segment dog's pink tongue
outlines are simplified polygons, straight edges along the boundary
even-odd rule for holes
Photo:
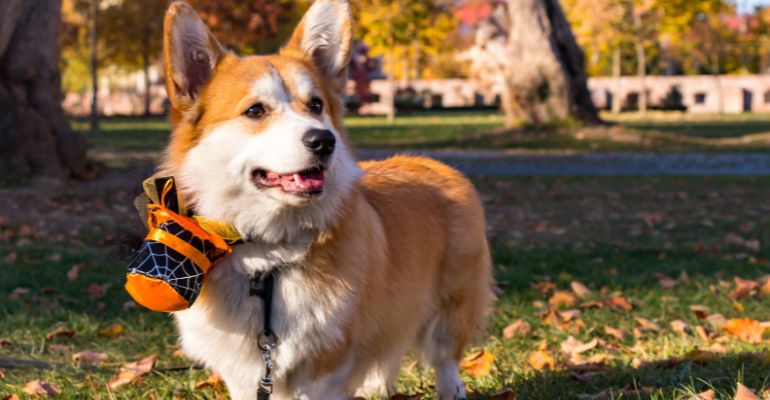
[[[283,189],[288,192],[316,192],[322,190],[324,185],[324,174],[322,170],[318,172],[306,173],[298,173],[290,175],[282,175],[280,178],[280,183]]]

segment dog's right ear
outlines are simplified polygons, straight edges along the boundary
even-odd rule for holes
[[[163,52],[167,91],[172,108],[172,121],[178,118],[185,112],[193,108],[202,88],[210,79],[214,69],[226,52],[200,18],[192,7],[180,1],[171,4],[165,15],[164,24]]]

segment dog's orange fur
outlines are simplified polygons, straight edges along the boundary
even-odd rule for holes
[[[484,214],[480,200],[470,181],[455,170],[428,158],[400,156],[384,160],[359,163],[364,175],[343,202],[338,220],[327,229],[317,232],[299,277],[308,293],[357,292],[357,304],[351,304],[353,319],[342,328],[344,340],[333,342],[310,356],[310,379],[320,378],[340,368],[352,358],[372,360],[388,357],[390,351],[407,347],[425,332],[430,331],[425,309],[431,309],[440,330],[441,340],[449,340],[448,357],[456,363],[479,331],[483,329],[493,297],[489,250],[485,237]],[[164,164],[166,171],[173,175],[184,161],[189,151],[218,123],[236,118],[254,100],[249,98],[249,86],[272,66],[285,81],[291,81],[291,74],[299,69],[311,75],[314,82],[321,90],[327,113],[338,132],[343,133],[340,87],[324,77],[311,60],[301,52],[299,43],[304,26],[300,25],[292,40],[279,54],[265,57],[241,57],[222,51],[218,44],[211,45],[218,60],[210,80],[202,89],[197,99],[189,99],[177,93],[169,50],[172,45],[170,35],[165,36],[165,59],[169,93],[171,98],[173,135]],[[219,295],[205,285],[197,303],[204,308]],[[188,12],[188,7],[171,5],[165,24],[172,24],[178,12]],[[259,135],[263,126],[271,123],[270,117],[253,123],[253,135]]]

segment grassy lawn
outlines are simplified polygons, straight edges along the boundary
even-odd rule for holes
[[[756,280],[770,272],[770,206],[767,202],[768,178],[540,178],[480,179],[476,181],[486,203],[500,296],[489,330],[479,346],[495,356],[493,372],[476,378],[464,376],[475,399],[511,387],[520,399],[573,399],[610,389],[643,388],[646,394],[610,395],[596,398],[633,399],[690,399],[692,394],[714,387],[720,399],[732,399],[737,381],[757,390],[770,387],[770,357],[766,352],[768,340],[755,344],[730,336],[689,310],[692,305],[706,306],[710,315],[721,313],[726,319],[747,317],[760,321],[770,321],[770,299],[766,296],[730,297],[734,277]],[[39,378],[62,387],[64,398],[220,398],[222,388],[194,388],[208,375],[174,353],[176,340],[170,317],[133,307],[122,287],[125,262],[111,254],[118,234],[131,214],[130,172],[114,172],[89,185],[53,187],[1,189],[0,202],[0,339],[0,364],[10,359],[41,360],[55,364],[52,370],[0,367],[0,396],[20,392],[26,382]],[[153,354],[159,355],[157,367],[140,382],[123,386],[108,394],[105,384],[123,363]],[[583,342],[599,338],[599,343],[579,356],[601,362],[584,370],[570,368],[560,346],[571,335]],[[407,393],[431,392],[431,375],[408,360],[398,388]],[[79,368],[72,355],[85,349],[107,353],[108,358],[101,366]],[[554,290],[569,291],[572,281],[580,281],[593,292],[583,299],[554,300]],[[677,318],[714,333],[704,339],[695,333],[679,334],[669,324]],[[539,348],[554,359],[554,370],[533,368],[527,360]],[[503,328],[520,318],[532,325],[530,332],[505,339]],[[621,295],[634,308],[630,311],[608,307],[606,299]],[[654,321],[661,327],[632,333],[640,327],[638,316]],[[74,335],[46,338],[46,333],[58,328],[70,329]],[[124,330],[115,336],[102,336],[99,332],[118,323]],[[623,340],[604,333],[606,325],[625,332]],[[661,284],[661,274],[677,279],[684,270],[689,278]],[[684,357],[695,349],[711,351],[706,357]],[[13,204],[37,211],[20,213]],[[578,309],[581,315],[554,313]],[[77,277],[70,273],[77,266]]]
[[[497,113],[489,111],[470,111],[466,112],[431,112],[400,116],[392,126],[382,117],[351,116],[345,119],[353,144],[361,147],[422,148],[463,148],[598,151],[759,151],[770,149],[770,115],[754,114],[724,115],[695,115],[672,113],[652,113],[643,118],[636,114],[602,115],[612,125],[582,128],[568,124],[542,129],[529,128],[509,130],[502,129],[503,118]],[[162,148],[168,139],[168,125],[163,117],[149,118],[110,118],[102,120],[101,129],[87,134],[93,148],[103,150],[153,151]],[[73,119],[74,129],[88,131],[87,120]]]

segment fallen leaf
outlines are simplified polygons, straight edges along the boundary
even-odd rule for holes
[[[687,336],[690,331],[691,331],[691,327],[685,322],[679,319],[675,320],[670,323],[673,331],[681,334],[682,335]]]
[[[657,323],[651,320],[641,317],[635,317],[635,320],[639,323],[640,327],[641,330],[646,331],[659,332],[663,329]]]
[[[151,355],[141,360],[124,364],[120,369],[119,373],[108,382],[108,387],[113,389],[126,384],[138,381],[140,377],[152,371],[152,369],[157,359],[157,355]]]
[[[715,400],[716,398],[716,393],[712,388],[708,390],[697,394],[695,399],[692,400]]]
[[[718,314],[713,314],[709,315],[706,319],[707,323],[711,326],[712,329],[717,330],[721,329],[724,324],[725,324],[726,320],[726,318],[720,313],[716,313]]]
[[[598,345],[598,339],[595,338],[589,342],[585,343],[577,339],[573,336],[569,336],[569,337],[559,345],[563,353],[570,355],[576,354],[580,354],[594,348]]]
[[[554,358],[546,349],[541,349],[531,352],[528,357],[528,363],[531,367],[537,371],[547,370],[551,370],[555,369],[556,362]]]
[[[123,329],[122,325],[118,324],[115,324],[107,328],[101,330],[97,332],[97,336],[104,337],[113,337],[118,335],[122,333]]]
[[[70,338],[74,336],[75,336],[75,332],[72,330],[65,327],[60,327],[51,331],[46,334],[46,339],[50,341],[51,340],[57,337],[66,337]]]
[[[734,280],[736,287],[729,294],[730,297],[736,300],[739,300],[752,295],[754,291],[758,288],[759,284],[757,281],[751,280],[745,280],[735,276]]]
[[[33,396],[44,396],[53,397],[61,393],[61,389],[60,387],[41,380],[34,380],[29,382],[28,382],[22,390],[26,394]]]
[[[549,300],[548,302],[552,307],[557,308],[569,307],[573,306],[576,302],[577,298],[572,292],[566,291],[556,291]]]
[[[761,343],[763,340],[764,327],[758,321],[748,318],[742,318],[740,319],[731,319],[725,322],[722,328],[724,332],[734,336],[741,340],[753,343]]]
[[[512,338],[516,336],[526,336],[531,330],[531,325],[527,322],[521,319],[519,319],[504,328],[503,333],[503,337],[507,339]]]
[[[18,287],[13,290],[9,296],[9,298],[13,300],[17,300],[19,299],[30,292],[30,289],[22,287]]]
[[[621,340],[626,336],[625,332],[619,329],[609,326],[605,325],[604,328],[604,333],[608,335],[612,336],[619,340]]]
[[[709,315],[710,311],[708,307],[701,305],[692,305],[688,308],[695,314],[696,318],[701,319],[706,319]]]
[[[72,358],[76,363],[99,364],[108,358],[106,353],[90,351],[84,351],[73,354]]]
[[[5,338],[0,338],[0,346],[10,346],[14,343],[9,339]]]
[[[71,350],[71,346],[63,344],[52,343],[48,345],[48,348],[49,352],[67,353]]]
[[[12,394],[2,398],[4,399],[1,400],[20,400],[20,399],[17,394]]]
[[[224,382],[220,375],[216,373],[211,373],[206,380],[196,382],[195,389],[199,389],[208,388],[218,389],[224,387]]]
[[[633,307],[624,297],[620,296],[615,296],[605,300],[605,304],[609,307],[614,310],[620,309],[626,311],[632,311]]]
[[[670,289],[675,287],[679,284],[678,280],[670,277],[661,273],[655,273],[655,275],[658,280],[660,286],[665,289]]]
[[[570,286],[575,295],[579,298],[582,299],[592,296],[593,292],[589,289],[582,283],[578,281],[572,281]]]
[[[74,264],[67,273],[66,275],[69,282],[73,282],[78,279],[79,274],[83,268],[81,264]]]
[[[582,315],[581,311],[576,309],[572,309],[570,310],[566,310],[559,312],[558,313],[562,320],[569,322],[578,318]]]
[[[492,370],[495,356],[487,351],[486,349],[481,349],[483,350],[465,357],[460,363],[460,368],[472,377],[477,378],[490,374]]]
[[[737,384],[737,388],[734,400],[760,400],[760,398],[751,390],[739,382]]]
[[[693,328],[700,338],[704,340],[708,340],[712,338],[713,337],[713,333],[709,331],[705,328],[699,325]]]

